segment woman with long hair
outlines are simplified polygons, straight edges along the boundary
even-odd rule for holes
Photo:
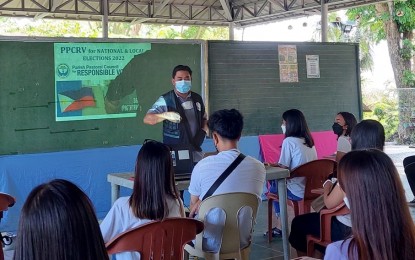
[[[391,159],[381,151],[375,149],[352,151],[344,156],[339,165],[338,173],[340,187],[346,197],[345,201],[351,211],[352,229],[352,235],[348,240],[338,241],[329,245],[324,259],[329,260],[345,259],[362,260],[388,260],[392,259],[409,260],[415,259],[415,227],[408,208],[404,191],[398,172]]]
[[[354,127],[350,135],[351,137],[352,150],[365,149],[374,148],[383,151],[385,139],[384,128],[378,121],[372,120],[363,120]],[[298,256],[303,256],[306,254],[307,242],[306,235],[320,236],[320,214],[317,212],[297,216],[292,220],[291,231],[289,238],[290,243],[297,251]],[[336,207],[344,201],[344,194],[340,188],[337,181],[333,179],[333,181],[330,179],[323,184],[324,194],[324,203],[326,208],[331,209]],[[332,241],[336,241],[345,239],[350,234],[352,225],[350,214],[349,214],[332,218],[331,225],[331,237]],[[319,246],[317,249],[321,249]]]
[[[302,112],[296,109],[291,109],[284,112],[282,116],[283,119],[281,127],[285,137],[282,144],[281,153],[277,166],[291,170],[303,164],[317,159],[317,154],[313,139],[305,118]],[[287,180],[287,196],[290,200],[294,200],[298,201],[303,199],[306,181],[305,177],[298,177]],[[279,203],[274,200],[274,204],[276,219],[273,221],[277,224],[272,230],[272,236],[281,236],[279,215],[280,211]],[[270,181],[270,192],[277,193],[277,181]]]
[[[157,141],[151,140],[145,141],[138,154],[135,167],[134,184],[132,195],[129,197],[120,197],[114,204],[101,224],[101,231],[105,242],[109,241],[119,234],[130,229],[144,224],[154,220],[162,220],[169,217],[184,217],[184,208],[175,185],[171,154],[168,146]]]
[[[351,144],[350,135],[353,129],[357,125],[357,121],[355,117],[352,113],[346,112],[339,112],[335,117],[335,121],[332,126],[333,132],[338,136],[337,141],[337,146],[336,159],[337,163],[342,157],[347,152],[351,151]]]
[[[91,202],[87,196],[74,184],[65,180],[53,180],[53,181],[40,185],[33,189],[29,195],[23,206],[20,218],[14,260],[42,260],[49,259],[72,260],[107,260],[108,257],[95,213]]]

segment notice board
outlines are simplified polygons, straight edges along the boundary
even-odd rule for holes
[[[193,91],[200,93],[202,89],[201,76],[201,42],[191,41],[164,42],[111,40],[107,42],[81,39],[61,40],[35,40],[27,41],[0,41],[0,119],[0,155],[57,151],[139,144],[146,138],[161,139],[161,124],[154,126],[143,125],[143,117],[160,95],[172,89],[171,77],[173,68],[179,64],[189,65],[193,71]]]
[[[330,130],[336,114],[341,111],[347,111],[353,113],[358,119],[362,116],[360,86],[360,76],[358,44],[330,43],[267,42],[209,41],[208,45],[209,59],[208,63],[209,79],[209,108],[211,112],[221,109],[236,108],[242,112],[245,123],[243,135],[255,135],[281,133],[281,117],[283,112],[289,109],[295,108],[303,111],[311,131]],[[313,63],[309,63],[309,70],[307,74],[306,56],[313,58]],[[279,53],[279,50],[289,50],[284,53]]]

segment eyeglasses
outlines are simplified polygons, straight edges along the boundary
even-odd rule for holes
[[[143,143],[143,145],[147,144],[148,143],[152,143],[161,145],[167,147],[169,151],[172,151],[171,147],[163,143],[156,140],[150,139],[145,139]]]

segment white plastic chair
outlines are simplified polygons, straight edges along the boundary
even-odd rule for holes
[[[255,194],[240,192],[235,192],[211,196],[203,201],[200,206],[197,218],[205,223],[205,230],[196,236],[194,247],[190,245],[185,245],[185,250],[191,255],[208,259],[249,259],[250,249],[253,229],[256,218],[260,200]],[[223,220],[223,228],[221,234],[216,239],[219,248],[213,252],[206,251],[206,245],[202,244],[204,239],[206,243],[206,235],[209,231],[209,221],[205,221],[212,217],[206,214],[213,210],[220,213],[218,218]],[[245,230],[247,234],[244,234],[241,242],[240,230]],[[221,229],[221,223],[219,227],[215,227],[216,230]],[[248,237],[248,241],[243,242]],[[240,216],[241,212],[244,214]]]

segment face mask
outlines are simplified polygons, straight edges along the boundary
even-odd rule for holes
[[[285,125],[281,125],[281,128],[284,135],[286,132],[286,126]]]
[[[347,197],[344,197],[343,200],[345,204],[347,207],[348,208],[350,209],[350,205]]]
[[[332,126],[332,127],[334,134],[338,135],[339,136],[343,134],[343,128],[340,124],[336,123],[335,122]]]
[[[176,81],[175,84],[176,90],[181,93],[184,94],[189,92],[191,88],[191,81],[183,80],[181,81]]]

